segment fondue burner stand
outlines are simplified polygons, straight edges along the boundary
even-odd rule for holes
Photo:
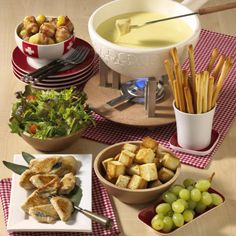
[[[149,128],[176,122],[172,105],[173,101],[173,97],[166,79],[164,76],[159,79],[153,77],[133,79],[122,75],[112,70],[100,59],[100,68],[99,73],[93,76],[85,85],[84,90],[88,97],[87,102],[90,107],[98,114],[106,118],[107,119],[117,123],[139,127]]]

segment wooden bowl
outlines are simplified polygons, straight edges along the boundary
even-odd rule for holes
[[[67,136],[57,137],[52,138],[42,139],[35,138],[31,136],[27,133],[21,134],[21,137],[30,145],[36,149],[40,151],[48,152],[59,151],[68,148],[73,143],[81,136],[85,129],[82,129],[78,131],[77,132]]]
[[[158,198],[164,192],[175,182],[180,173],[181,166],[179,166],[176,171],[174,176],[167,182],[160,186],[151,188],[143,189],[132,190],[127,188],[121,188],[110,182],[104,178],[105,175],[104,170],[102,165],[102,161],[108,158],[116,156],[121,150],[123,145],[126,143],[135,144],[140,144],[142,141],[127,141],[125,142],[117,143],[106,148],[101,151],[96,157],[94,161],[94,167],[95,173],[101,183],[107,191],[110,194],[117,198],[121,201],[130,204],[140,204],[149,202]],[[171,153],[169,150],[159,145],[160,151],[167,151]]]

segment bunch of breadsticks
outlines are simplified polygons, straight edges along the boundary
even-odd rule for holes
[[[228,75],[231,69],[233,64],[232,57],[227,57],[223,55],[219,55],[219,51],[216,47],[212,52],[209,62],[206,69],[200,72],[196,72],[195,67],[193,46],[189,44],[188,49],[188,55],[191,74],[189,78],[187,70],[182,70],[176,47],[170,50],[170,55],[172,62],[168,59],[164,61],[165,68],[169,79],[170,86],[171,86],[175,101],[175,105],[180,111],[190,113],[204,113],[209,111],[215,107],[218,98],[221,90],[223,86],[224,81]],[[218,56],[219,56],[219,60],[217,61]]]

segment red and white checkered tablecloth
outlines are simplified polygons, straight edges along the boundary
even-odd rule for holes
[[[104,215],[112,219],[113,219],[113,225],[111,229],[105,229],[101,226],[96,223],[92,222],[92,233],[81,233],[59,232],[16,232],[8,233],[9,236],[115,236],[120,234],[119,228],[116,219],[113,207],[108,194],[106,190],[102,187],[94,173],[93,172],[92,184],[93,182],[92,195],[92,211],[101,215]],[[1,199],[4,216],[5,224],[7,224],[8,214],[8,210],[10,202],[11,182],[11,178],[0,180],[0,199]]]
[[[149,136],[159,141],[165,147],[169,148],[169,140],[176,130],[175,123],[159,127],[152,130],[141,128],[132,127],[115,123],[104,118],[94,113],[94,117],[97,123],[96,127],[89,127],[86,131],[83,137],[89,139],[107,144],[112,144],[123,141],[132,140],[140,140],[144,137]],[[235,62],[233,67],[225,82],[219,98],[215,115],[214,120],[213,128],[219,132],[220,138],[217,144],[211,153],[203,157],[177,152],[175,152],[181,160],[181,162],[198,168],[206,168],[215,152],[223,141],[228,131],[236,116],[236,62]],[[236,60],[236,37],[219,33],[209,31],[203,29],[200,35],[200,39],[195,49],[196,70],[200,71],[204,69],[208,63],[211,53],[214,48],[219,48],[220,54],[233,57]],[[183,67],[189,70],[189,64],[186,62]]]

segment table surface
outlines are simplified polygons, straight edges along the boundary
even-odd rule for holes
[[[51,15],[68,15],[74,24],[77,36],[85,40],[90,41],[87,26],[88,19],[92,12],[97,8],[109,0],[33,0],[0,0],[0,27],[1,31],[0,64],[1,81],[0,92],[1,96],[0,105],[0,179],[10,177],[12,173],[2,165],[2,160],[12,161],[14,153],[19,153],[23,150],[30,153],[38,153],[16,135],[10,133],[8,125],[9,116],[12,104],[15,99],[14,92],[22,89],[24,85],[14,78],[11,65],[11,54],[16,45],[14,38],[14,30],[16,25],[27,15],[36,15],[40,14]],[[191,176],[197,178],[209,176],[213,172],[217,172],[214,178],[213,187],[223,193],[226,198],[226,204],[219,208],[213,213],[203,217],[194,223],[174,235],[188,236],[209,235],[221,236],[226,235],[236,235],[236,223],[235,219],[236,213],[236,144],[236,123],[234,122],[222,144],[214,156],[208,168],[203,170],[184,165],[182,165],[182,170],[179,181],[186,177]],[[132,236],[158,235],[147,230],[137,219],[137,214],[145,205],[134,206],[125,204],[113,198],[115,209],[120,226],[121,231],[121,235]],[[236,9],[217,13],[199,17],[203,28],[236,36]],[[62,152],[65,153],[92,153],[94,156],[107,145],[84,139],[79,139],[73,146]],[[0,206],[0,231],[1,236],[7,236],[6,228],[4,224],[2,208]],[[234,2],[227,0],[211,0],[206,5],[213,5],[225,2]]]

